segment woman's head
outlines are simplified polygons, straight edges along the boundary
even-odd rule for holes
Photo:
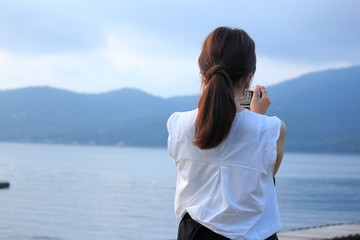
[[[220,70],[224,70],[230,78],[234,86],[241,87],[243,84],[247,89],[246,82],[255,72],[256,66],[255,43],[246,32],[240,29],[224,27],[219,27],[209,34],[203,44],[201,53],[198,60],[199,68],[203,78],[203,85],[205,86],[212,76]]]
[[[195,133],[195,144],[202,149],[209,149],[218,146],[227,136],[229,132],[236,113],[236,106],[234,100],[234,90],[243,91],[249,87],[251,79],[256,69],[255,43],[246,32],[240,29],[234,29],[226,27],[219,27],[209,34],[203,43],[202,50],[198,60],[200,71],[202,78],[202,92],[198,106],[198,115],[196,120]]]

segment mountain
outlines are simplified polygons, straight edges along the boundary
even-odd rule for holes
[[[0,91],[0,141],[23,142],[46,142],[53,143],[146,146],[166,146],[167,133],[165,128],[167,119],[172,112],[190,110],[197,106],[198,96],[191,96],[175,97],[166,99],[148,94],[139,90],[127,88],[101,94],[82,94],[46,87],[32,87],[23,89]],[[330,70],[308,74],[267,88],[273,102],[268,111],[268,115],[275,115],[281,118],[287,125],[286,149],[290,151],[325,152],[360,152],[360,102],[356,97],[360,90],[360,66],[349,68]]]
[[[82,94],[46,87],[32,87],[15,90],[0,91],[0,141],[31,142],[71,143],[88,144],[98,144],[107,145],[120,144],[146,146],[163,146],[166,141],[166,132],[165,127],[168,116],[176,109],[183,111],[189,109],[189,101],[197,97],[187,97],[183,100],[178,98],[163,99],[135,89],[126,88],[102,94]],[[196,101],[190,104],[196,106]]]
[[[286,145],[287,149],[294,151],[333,152],[360,152],[360,102],[358,98],[360,91],[360,66],[347,68],[330,70],[308,74],[282,83],[268,88],[273,103],[268,111],[268,115],[277,115],[285,121],[287,126],[287,134]]]

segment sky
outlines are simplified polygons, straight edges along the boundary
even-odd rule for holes
[[[157,96],[166,97],[196,94],[200,93],[200,77],[197,62],[203,40],[211,31],[220,26],[243,28],[256,42],[257,68],[253,83],[268,86],[311,72],[360,64],[360,1],[356,0],[260,0],[256,1],[226,0],[221,1],[205,0],[153,0],[149,1],[95,0],[0,0],[0,90],[13,89],[34,86],[48,86],[83,93],[102,93],[127,87],[136,88]]]

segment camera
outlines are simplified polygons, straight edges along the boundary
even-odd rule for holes
[[[250,108],[250,104],[253,96],[254,95],[254,91],[252,90],[246,90],[244,96],[244,98],[240,100],[240,104],[245,108]],[[262,96],[261,92],[260,90],[260,94],[259,98],[263,97]]]

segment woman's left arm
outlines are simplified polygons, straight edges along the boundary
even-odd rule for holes
[[[275,164],[274,169],[273,176],[275,176],[277,172],[280,167],[283,157],[284,151],[284,147],[286,131],[286,126],[284,122],[282,122],[281,125],[280,131],[280,135],[277,141],[277,155]]]

